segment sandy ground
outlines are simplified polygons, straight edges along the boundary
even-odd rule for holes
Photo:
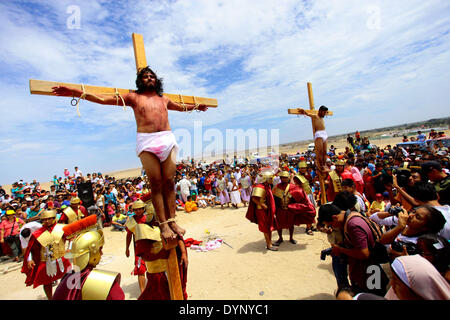
[[[296,227],[294,236],[298,243],[294,245],[288,242],[288,233],[285,229],[285,241],[278,252],[266,251],[262,233],[258,231],[257,225],[251,223],[245,218],[246,208],[241,204],[239,209],[230,208],[220,209],[220,207],[204,209],[200,209],[196,212],[189,214],[179,211],[177,217],[180,225],[187,229],[186,237],[205,241],[208,237],[215,236],[224,240],[230,247],[224,244],[215,250],[204,252],[188,249],[189,264],[188,271],[188,291],[189,299],[198,300],[260,300],[271,299],[278,300],[315,299],[321,300],[334,299],[335,281],[331,267],[331,260],[328,256],[326,261],[320,260],[320,251],[329,246],[325,235],[316,231],[313,236],[306,235],[304,226]],[[104,255],[98,269],[120,272],[122,276],[121,284],[127,299],[134,300],[139,296],[139,288],[136,276],[131,275],[134,261],[133,257],[125,258],[125,232],[111,231],[111,228],[105,228],[105,238]],[[25,275],[19,269],[0,273],[1,285],[0,300],[25,300],[46,299],[42,287],[34,289],[24,286]],[[0,272],[8,266],[13,269],[18,268],[18,263],[9,262],[0,264]],[[273,240],[277,240],[277,233],[273,232]]]
[[[200,300],[235,300],[239,299],[248,300],[294,300],[298,299],[333,300],[336,286],[329,256],[325,261],[320,260],[320,251],[329,247],[325,234],[316,231],[313,236],[306,235],[304,226],[295,227],[296,245],[289,243],[287,230],[284,231],[285,242],[280,246],[280,252],[271,252],[266,250],[263,234],[258,231],[257,225],[249,222],[245,217],[246,209],[241,204],[239,209],[227,208],[221,211],[220,207],[203,209],[191,214],[177,212],[178,223],[187,230],[185,238],[193,238],[197,240],[205,240],[212,235],[222,239],[231,246],[223,244],[220,248],[207,252],[200,252],[189,249],[188,290],[189,299]],[[125,232],[114,232],[107,228],[105,234],[104,256],[98,268],[119,272],[122,276],[121,284],[127,299],[136,299],[139,295],[139,288],[136,276],[131,275],[135,258],[125,258]],[[4,262],[0,264],[0,279],[2,286],[0,293],[0,300],[23,300],[46,299],[41,287],[34,289],[24,286],[25,275],[20,273],[18,263]],[[140,175],[140,168],[108,173],[118,178],[132,177]],[[308,143],[300,143],[280,149],[280,152],[294,153],[305,150]],[[399,141],[400,137],[374,141],[378,146],[393,145]],[[347,144],[344,140],[334,141],[331,137],[329,145],[333,144],[342,152]],[[279,236],[274,231],[273,242]],[[8,267],[10,271],[4,272]]]

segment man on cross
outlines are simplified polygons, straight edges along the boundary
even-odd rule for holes
[[[162,81],[148,66],[139,70],[136,81],[137,91],[131,92],[119,95],[122,99],[123,104],[132,108],[134,112],[137,128],[137,135],[136,152],[141,161],[150,182],[152,194],[152,199],[160,225],[162,238],[167,240],[176,238],[176,235],[183,236],[186,231],[175,223],[175,193],[174,176],[176,169],[176,158],[178,147],[175,137],[171,130],[168,118],[168,110],[183,111],[197,110],[205,111],[209,108],[205,105],[178,104],[163,96],[163,86]],[[67,96],[80,97],[84,95],[87,100],[93,102],[105,105],[118,105],[119,101],[118,95],[112,95],[91,94],[75,89],[64,86],[57,86],[52,88],[54,94],[58,96]]]
[[[317,165],[319,173],[325,174],[331,170],[325,165],[326,163],[327,140],[328,136],[325,130],[324,116],[327,114],[328,108],[322,105],[319,109],[317,114],[308,113],[303,108],[298,108],[299,114],[302,114],[311,117],[313,126],[315,149]]]

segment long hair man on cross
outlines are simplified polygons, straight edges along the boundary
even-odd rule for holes
[[[121,95],[122,100],[126,106],[130,106],[134,112],[137,128],[136,152],[141,161],[150,182],[152,194],[152,200],[160,225],[162,238],[166,240],[176,239],[177,235],[182,237],[185,233],[184,229],[177,225],[175,221],[175,192],[174,177],[176,170],[176,158],[178,147],[175,137],[171,130],[168,118],[168,109],[181,112],[195,110],[205,111],[209,108],[205,105],[178,104],[163,96],[163,86],[161,80],[148,66],[139,70],[136,81],[137,91],[126,93]],[[117,96],[95,94],[90,94],[83,91],[65,86],[57,86],[52,88],[54,94],[58,96],[68,96],[79,97],[84,96],[86,100],[105,105],[116,105],[120,103]]]

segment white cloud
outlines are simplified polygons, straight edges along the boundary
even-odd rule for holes
[[[192,120],[202,120],[204,128],[233,122],[239,127],[261,127],[273,117],[286,116],[279,122],[281,141],[310,138],[310,121],[289,116],[286,109],[290,107],[308,107],[306,82],[312,82],[316,106],[324,104],[333,108],[335,115],[326,121],[330,134],[348,131],[348,127],[357,126],[362,129],[438,116],[448,116],[448,84],[450,43],[448,29],[450,4],[446,1],[383,1],[365,2],[356,0],[338,1],[212,1],[144,1],[122,2],[66,1],[33,1],[17,5],[13,2],[0,4],[0,16],[2,22],[0,58],[4,61],[4,71],[0,78],[1,109],[4,120],[1,126],[3,140],[17,146],[35,145],[65,151],[69,158],[86,157],[95,168],[104,165],[106,160],[91,154],[105,141],[113,142],[123,149],[112,149],[125,163],[135,163],[133,138],[135,126],[132,110],[123,111],[120,107],[96,105],[85,101],[80,102],[81,119],[70,105],[70,99],[29,95],[28,78],[134,88],[135,70],[131,38],[131,32],[143,33],[148,64],[164,79],[166,92],[218,98],[219,108],[203,113],[185,114],[170,112],[171,128],[192,128]],[[81,29],[69,31],[66,26],[68,5],[79,5],[81,12]],[[15,128],[27,129],[31,135],[16,134]],[[0,175],[10,177],[15,172],[9,168]],[[28,148],[21,148],[21,155],[32,158],[37,155],[22,153]],[[67,149],[67,141],[76,146]],[[60,163],[68,158],[57,156]],[[3,162],[13,168],[14,163]]]

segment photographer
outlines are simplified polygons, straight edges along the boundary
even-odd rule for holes
[[[344,239],[344,245],[340,245],[332,244],[332,256],[347,256],[349,267],[349,276],[352,289],[355,293],[366,292],[382,295],[386,294],[386,288],[388,280],[386,275],[381,267],[378,268],[381,276],[381,286],[377,288],[369,288],[368,283],[368,278],[372,275],[368,270],[369,266],[377,265],[374,255],[371,253],[375,245],[375,238],[371,228],[361,215],[357,213],[343,210],[332,204],[327,204],[320,207],[318,220],[320,224],[324,224],[335,230],[346,231]],[[349,220],[349,215],[352,215]]]
[[[14,262],[19,262],[19,257],[21,253],[21,246],[19,238],[20,226],[24,224],[23,220],[19,218],[16,218],[14,210],[7,210],[6,215],[7,218],[0,223],[0,243],[6,243],[10,248],[14,258]]]
[[[331,255],[333,271],[338,285],[338,291],[341,289],[350,287],[348,276],[348,260],[346,255],[339,255],[339,256],[331,254],[332,248],[322,250],[320,259],[324,261],[327,255]],[[332,204],[344,211],[353,209],[357,203],[356,197],[350,191],[344,191],[337,194]],[[344,246],[344,236],[342,230],[330,227],[325,227],[322,223],[318,222],[319,230],[327,234],[327,239],[331,245],[335,245]]]

